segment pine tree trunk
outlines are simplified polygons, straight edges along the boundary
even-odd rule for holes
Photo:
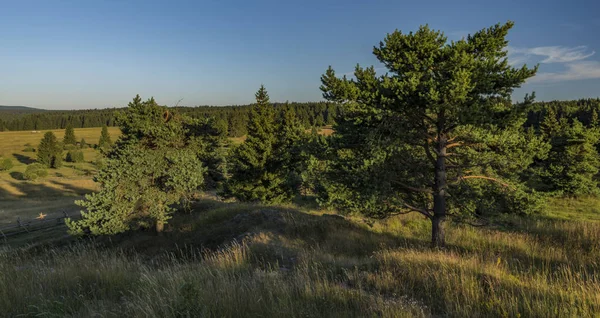
[[[444,215],[434,215],[432,219],[432,240],[431,244],[433,248],[441,248],[445,247],[445,234],[443,224],[445,220],[446,216]]]
[[[441,248],[445,247],[445,237],[443,225],[446,218],[446,195],[445,191],[447,184],[446,166],[445,159],[446,155],[447,137],[441,134],[438,136],[437,159],[435,165],[435,177],[433,199],[434,202],[433,207],[432,230],[432,240],[431,245],[435,248]]]
[[[158,221],[157,219],[156,224],[156,232],[159,233],[163,232],[164,228],[164,222],[162,221]]]

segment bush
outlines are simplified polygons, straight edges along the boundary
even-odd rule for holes
[[[93,163],[95,163],[94,164],[98,170],[103,169],[106,165],[106,159],[101,155],[97,155],[95,159]]]
[[[26,144],[24,150],[23,148],[23,152],[34,152],[37,150],[34,147],[29,144]]]
[[[0,171],[7,171],[13,168],[13,163],[11,159],[9,158],[3,158],[5,159],[0,159]]]
[[[23,178],[27,180],[36,180],[36,179],[45,177],[49,174],[48,173],[45,166],[41,164],[37,163],[33,163],[33,164],[28,165],[24,173],[23,174]]]
[[[76,145],[72,144],[64,144],[64,149],[70,151],[78,149],[78,147]]]
[[[66,159],[67,162],[79,163],[84,161],[84,155],[82,151],[76,151],[72,150],[67,152]]]

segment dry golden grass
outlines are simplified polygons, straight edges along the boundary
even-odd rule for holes
[[[20,178],[29,163],[35,162],[37,152],[24,152],[25,144],[29,144],[36,149],[45,132],[33,133],[29,131],[17,131],[13,132],[0,132],[0,155],[5,158],[13,159],[14,167],[8,171],[0,171],[0,224],[14,222],[18,217],[25,219],[34,217],[41,212],[47,213],[51,216],[62,214],[62,210],[74,213],[79,210],[73,201],[80,198],[83,194],[88,193],[97,189],[97,185],[91,179],[97,168],[92,164],[98,154],[96,150],[89,148],[83,150],[85,162],[76,164],[66,162],[60,169],[48,169],[49,176],[37,181],[27,181]],[[88,144],[95,144],[99,139],[101,128],[74,129],[78,141],[84,138]],[[111,137],[114,141],[120,134],[120,129],[113,127],[108,127]],[[60,141],[64,135],[64,130],[52,130]]]
[[[197,204],[192,213],[182,213],[171,221],[166,232],[160,236],[147,232],[140,232],[52,249],[6,250],[0,253],[0,286],[14,286],[9,290],[0,288],[0,311],[8,315],[170,317],[193,316],[228,317],[486,317],[595,317],[600,313],[600,222],[560,220],[543,216],[532,218],[506,217],[498,227],[478,228],[455,224],[448,225],[448,249],[435,251],[428,247],[429,222],[416,215],[398,216],[369,226],[359,217],[338,217],[319,211],[306,211],[293,206],[270,207],[205,200]],[[579,204],[571,202],[567,214],[589,207],[590,202],[583,200]]]
[[[39,131],[35,133],[31,131],[10,131],[0,132],[0,155],[4,155],[6,157],[10,157],[14,153],[22,154],[35,157],[35,153],[24,153],[21,151],[25,148],[24,144],[30,143],[36,149],[45,132],[52,131],[60,141],[64,136],[64,129],[59,129],[57,130],[47,130]],[[74,130],[78,141],[84,138],[88,144],[97,144],[101,131],[100,127],[94,128],[78,128]],[[109,133],[113,142],[121,134],[118,127],[108,127]]]

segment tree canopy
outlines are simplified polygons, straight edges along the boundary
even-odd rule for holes
[[[257,103],[250,109],[247,138],[243,143],[233,150],[231,157],[230,179],[226,183],[223,195],[227,197],[234,197],[241,201],[269,203],[276,203],[285,201],[290,198],[284,188],[284,179],[279,173],[279,163],[276,157],[276,146],[277,140],[276,136],[275,115],[274,107],[269,102],[269,97],[265,87],[261,86],[255,95]]]
[[[72,233],[113,234],[139,227],[147,228],[154,224],[157,231],[161,231],[178,204],[186,204],[195,192],[203,186],[207,169],[200,157],[205,147],[203,126],[207,123],[180,115],[164,107],[158,106],[153,98],[143,102],[138,95],[118,117],[122,135],[106,155],[106,163],[95,179],[102,186],[99,192],[87,195],[86,200],[76,202],[86,210],[82,212],[82,219],[78,221],[69,220],[68,224]]]
[[[536,73],[537,67],[511,68],[506,58],[507,34],[513,23],[509,22],[484,29],[458,41],[448,41],[442,32],[423,26],[417,31],[406,34],[396,31],[388,35],[372,52],[387,69],[387,74],[377,75],[374,67],[363,68],[357,65],[353,79],[337,78],[331,66],[322,77],[323,96],[328,100],[342,104],[344,116],[338,119],[332,143],[332,165],[329,170],[328,189],[322,196],[322,202],[336,206],[343,210],[359,212],[378,217],[409,212],[421,213],[432,221],[432,245],[443,246],[445,241],[442,225],[448,215],[459,216],[484,214],[500,210],[527,211],[526,204],[534,200],[522,185],[520,174],[538,157],[543,157],[547,148],[539,138],[522,128],[533,99],[528,96],[523,103],[513,104],[509,98],[513,90]]]
[[[62,147],[59,143],[54,133],[49,131],[50,132],[46,132],[38,147],[37,158],[37,162],[49,168],[58,168],[62,166]]]
[[[66,145],[75,145],[77,142],[76,136],[75,135],[73,126],[69,124],[65,129],[65,134],[63,140],[63,144]]]

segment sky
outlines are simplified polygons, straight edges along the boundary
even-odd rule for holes
[[[423,24],[444,31],[449,38],[455,40],[500,22],[515,21],[515,26],[509,34],[509,62],[515,65],[540,65],[538,75],[516,90],[513,99],[521,99],[525,93],[536,91],[537,100],[592,98],[600,97],[600,0],[547,1],[381,1],[377,0],[363,1],[260,1],[164,1],[92,0],[58,1],[0,0],[0,105],[21,105],[49,109],[74,109],[123,107],[138,93],[144,98],[152,96],[163,105],[226,105],[251,103],[258,88],[264,83],[273,101],[321,101],[320,77],[330,64],[338,74],[351,73],[356,65],[382,67],[372,54],[373,46],[396,29],[406,32],[417,30]]]

